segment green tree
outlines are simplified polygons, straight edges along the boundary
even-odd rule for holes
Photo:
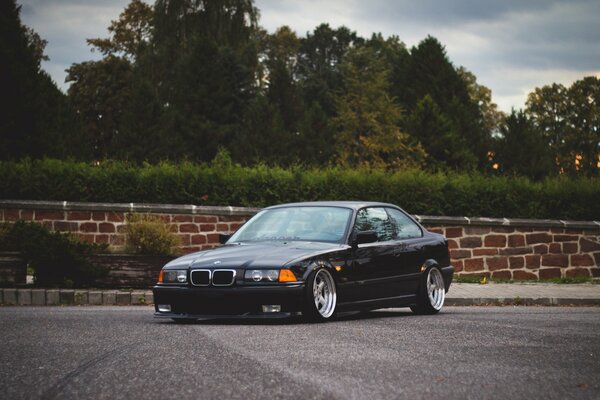
[[[257,29],[257,11],[250,0],[209,0],[203,1],[181,0],[170,1],[158,0],[154,6],[153,27],[150,45],[141,58],[135,72],[141,76],[144,86],[149,82],[156,94],[152,97],[159,111],[156,135],[170,137],[165,153],[202,161],[207,161],[213,158],[218,148],[232,142],[240,130],[240,124],[246,109],[256,93],[257,51],[254,36]],[[125,126],[129,136],[138,136],[143,140],[145,133],[134,131],[132,126]],[[154,143],[160,139],[149,139]]]
[[[457,71],[459,75],[463,80],[467,86],[467,90],[470,98],[479,108],[481,113],[483,127],[485,131],[491,134],[498,132],[502,123],[503,123],[507,116],[503,112],[499,110],[497,104],[492,101],[492,91],[487,87],[478,83],[476,76],[465,68],[461,66]]]
[[[319,103],[320,107],[330,116],[334,116],[336,112],[335,93],[342,86],[342,75],[340,67],[345,55],[349,49],[363,43],[363,39],[358,37],[356,33],[343,26],[333,30],[328,24],[321,24],[311,33],[307,33],[306,37],[301,39],[301,45],[298,60],[297,74],[302,86],[305,102],[309,104],[315,101]]]
[[[0,2],[0,89],[0,159],[16,159],[24,157],[40,158],[45,156],[56,157],[76,156],[85,157],[81,152],[83,139],[65,97],[50,78],[41,68],[41,60],[48,60],[44,53],[46,41],[42,39],[32,30],[21,23],[20,16],[20,8],[14,0]]]
[[[268,72],[268,81],[266,93],[270,103],[276,107],[282,119],[283,127],[290,138],[298,131],[298,123],[303,111],[303,104],[300,91],[294,78],[298,51],[300,46],[300,41],[289,27],[284,26],[277,29],[275,33],[266,37],[266,48],[264,64]]]
[[[426,165],[429,169],[436,170],[449,166],[467,169],[477,162],[475,155],[469,149],[469,145],[465,142],[465,138],[457,132],[454,125],[447,115],[443,112],[430,95],[425,95],[416,105],[409,115],[406,117],[403,124],[414,139],[422,143],[427,153]]]
[[[106,56],[112,55],[113,56],[124,57],[131,61],[135,61],[136,57],[146,48],[151,37],[152,27],[153,7],[140,0],[132,0],[121,14],[117,20],[113,20],[108,28],[110,38],[101,38],[87,39],[87,43],[92,46],[92,50],[96,49]]]
[[[512,110],[511,114],[507,116],[500,128],[500,135],[495,139],[493,160],[499,170],[506,173],[526,176],[538,180],[543,178],[553,173],[555,167],[552,153],[549,148],[546,139],[522,110],[518,111]]]
[[[269,34],[263,30],[258,31],[256,37],[257,43],[259,50],[261,61],[265,69],[266,81],[270,81],[271,70],[281,64],[288,74],[294,80],[298,63],[298,56],[301,42],[294,31],[289,27],[284,25],[276,29],[275,33]]]
[[[600,78],[594,77],[586,77],[581,80],[574,82],[568,91],[568,128],[565,135],[564,143],[573,163],[573,169],[578,173],[590,176],[600,176]]]
[[[283,121],[276,105],[270,103],[266,95],[261,94],[252,100],[246,109],[239,133],[236,138],[236,143],[231,149],[232,156],[235,160],[247,165],[262,162],[273,165],[288,164],[292,161],[290,156],[291,142],[290,133],[285,130]]]
[[[84,62],[72,65],[67,71],[66,81],[72,83],[68,90],[69,98],[75,110],[82,120],[87,133],[90,137],[94,155],[96,159],[110,158],[115,156],[113,139],[118,135],[121,128],[121,122],[124,111],[128,104],[131,89],[132,69],[130,62],[123,58],[110,55],[101,60]]]
[[[404,84],[400,75],[404,73],[405,65],[410,58],[410,54],[407,49],[405,44],[396,36],[391,36],[385,39],[381,33],[373,33],[371,38],[365,41],[364,45],[372,49],[377,54],[379,61],[386,63],[386,67],[389,71],[388,79],[390,83],[390,87],[388,89],[389,93],[397,99],[398,94],[397,91],[403,91]]]
[[[425,155],[420,145],[411,142],[409,136],[401,132],[398,125],[402,115],[400,108],[386,92],[389,85],[387,78],[389,71],[385,68],[386,64],[380,61],[375,51],[369,47],[362,47],[349,50],[342,66],[344,81],[344,89],[336,98],[338,114],[334,121],[338,129],[336,144],[339,164],[348,167],[364,166],[378,168],[397,169],[421,164]]]
[[[401,105],[412,113],[424,111],[416,106],[420,103],[433,103],[445,122],[446,132],[440,132],[439,128],[426,134],[423,127],[416,124],[420,117],[416,115],[408,116],[412,123],[406,126],[407,131],[421,141],[427,153],[436,158],[430,165],[435,165],[463,169],[473,169],[484,166],[487,161],[486,155],[489,148],[490,134],[483,128],[483,117],[478,106],[469,95],[467,85],[449,60],[443,47],[438,40],[432,37],[428,37],[410,50],[410,59],[400,58],[398,66],[394,70],[395,75],[391,92],[396,96]],[[450,160],[434,154],[441,154],[434,148],[444,137],[455,137],[463,148],[459,152],[453,151],[453,155],[460,154],[460,158],[453,156]],[[431,137],[435,133],[439,137],[433,142],[421,140],[423,135]]]
[[[92,47],[92,51],[98,50],[105,56],[100,60],[72,64],[67,73],[66,81],[71,83],[68,92],[70,102],[81,120],[85,130],[90,139],[91,150],[96,159],[113,158],[117,156],[129,156],[136,150],[128,147],[125,152],[122,146],[128,139],[119,137],[128,133],[123,130],[124,114],[129,112],[133,87],[133,70],[135,61],[148,45],[152,23],[152,7],[139,0],[132,0],[120,15],[117,20],[113,20],[108,28],[109,38],[87,39],[87,43]],[[133,144],[138,147],[143,146],[142,143]],[[135,117],[142,118],[142,113]]]
[[[139,70],[146,67],[138,61],[132,70],[131,92],[120,119],[122,125],[117,135],[113,136],[111,151],[116,158],[125,160],[157,162],[166,159],[176,160],[181,158],[180,150],[184,145],[180,135],[174,134],[162,134],[166,129],[165,118],[163,114],[166,110],[160,101],[155,83],[148,79],[146,75],[140,74]]]
[[[568,108],[567,89],[561,84],[554,84],[540,88],[536,88],[533,92],[528,95],[525,112],[537,128],[542,133],[556,158],[557,164],[564,172],[566,165],[570,162],[565,157],[566,151],[565,151],[563,135],[567,127],[567,118]]]
[[[586,77],[573,83],[569,88],[556,83],[538,88],[529,94],[526,106],[526,112],[536,127],[545,138],[553,153],[560,173],[568,173],[590,175],[598,175],[600,169],[597,164],[600,160],[600,109],[598,103],[600,96],[600,79],[593,77]]]

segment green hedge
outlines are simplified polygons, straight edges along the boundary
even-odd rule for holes
[[[209,165],[200,165],[189,163],[149,165],[136,166],[121,162],[103,162],[100,166],[59,160],[43,160],[39,161],[0,162],[0,197],[6,199],[165,203],[207,205],[253,206],[258,207],[287,202],[318,200],[368,200],[394,203],[415,214],[433,215],[600,220],[600,180],[596,178],[570,179],[566,177],[557,177],[537,183],[520,177],[492,177],[479,174],[438,173],[432,174],[416,170],[388,173],[381,171],[363,170],[280,168],[263,166],[241,167],[225,162],[215,162]]]

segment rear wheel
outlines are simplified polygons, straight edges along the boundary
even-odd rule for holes
[[[337,301],[336,285],[331,273],[325,268],[321,268],[313,271],[309,277],[306,294],[304,313],[305,318],[312,321],[326,321],[331,319],[335,316]]]
[[[445,286],[442,274],[438,267],[433,266],[428,269],[424,275],[424,278],[421,282],[417,294],[417,303],[409,308],[416,314],[429,315],[437,313],[442,309],[445,298]]]

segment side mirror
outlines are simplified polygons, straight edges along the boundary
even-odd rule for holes
[[[369,231],[361,231],[357,232],[354,239],[353,244],[356,245],[375,242],[378,240],[378,236],[376,232],[372,230],[367,230]]]
[[[220,244],[224,244],[230,239],[232,235],[228,234],[224,234],[220,233],[219,236],[219,242]]]

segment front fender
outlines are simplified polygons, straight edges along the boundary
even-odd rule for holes
[[[307,281],[311,273],[315,270],[321,268],[327,268],[337,283],[336,270],[330,262],[323,260],[313,260],[309,262],[308,261],[305,270],[303,274],[303,281]]]

